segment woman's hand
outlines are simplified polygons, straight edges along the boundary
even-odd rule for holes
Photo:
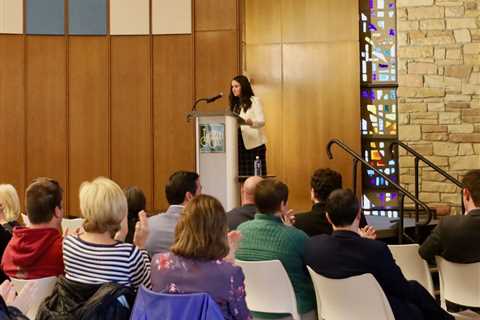
[[[134,236],[133,241],[134,244],[140,249],[145,249],[145,245],[148,238],[149,232],[149,228],[147,214],[143,210],[139,212],[139,221],[136,223]]]
[[[233,264],[235,260],[235,253],[239,246],[240,241],[242,238],[242,236],[240,232],[236,230],[232,230],[234,231],[230,231],[227,235],[229,247],[229,252],[227,256],[223,259]]]

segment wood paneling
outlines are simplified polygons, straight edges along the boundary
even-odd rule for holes
[[[252,83],[255,95],[261,98],[267,123],[264,129],[268,140],[267,147],[267,166],[269,174],[278,176],[280,179],[284,179],[283,152],[283,125],[282,90],[282,58],[281,45],[249,45],[246,49],[247,64],[245,68]]]
[[[46,176],[56,179],[65,190],[64,197],[65,207],[68,213],[67,166],[67,117],[66,94],[66,43],[64,37],[50,36],[26,36],[26,58],[27,62],[26,71],[26,121],[27,168],[26,175],[28,181],[40,176]]]
[[[186,115],[191,109],[193,101],[193,36],[154,36],[153,49],[154,64],[153,68],[154,100],[154,132],[155,184],[154,207],[160,209],[165,209],[168,205],[166,201],[164,189],[169,176],[177,170],[195,170],[194,121],[187,123]]]
[[[309,188],[310,177],[314,170],[321,167],[330,167],[343,173],[345,187],[351,187],[351,162],[346,155],[339,151],[335,152],[335,161],[327,160],[325,148],[328,141],[332,138],[339,138],[360,152],[360,134],[358,38],[358,4],[356,0],[294,0],[266,1],[245,0],[246,46],[244,61],[244,68],[252,80],[256,95],[262,98],[266,115],[267,151],[267,161],[270,173],[277,176],[288,184],[290,189],[289,204],[295,210],[306,210],[311,206]]]
[[[112,178],[123,187],[130,185],[136,185],[144,190],[147,201],[147,205],[150,209],[153,204],[153,136],[151,102],[151,77],[150,40],[148,36],[111,37],[111,170]]]
[[[224,93],[224,97],[211,104],[205,105],[201,104],[198,108],[205,111],[220,110],[224,110],[228,105],[228,97],[230,90],[232,78],[239,73],[238,44],[237,35],[237,31],[212,31],[210,32],[200,32],[195,34],[195,55],[196,73],[195,77],[196,93],[196,98],[212,96],[222,92]]]
[[[349,40],[358,40],[358,0],[281,0],[282,7],[283,43],[311,42],[335,42]]]
[[[283,53],[284,83],[283,99],[284,103],[284,111],[283,126],[286,131],[284,135],[284,149],[286,180],[291,190],[291,206],[304,208],[309,205],[309,180],[313,171],[320,167],[331,167],[341,172],[344,177],[345,186],[350,186],[351,163],[345,155],[337,152],[334,161],[328,161],[325,148],[328,141],[333,138],[338,138],[359,151],[359,81],[358,74],[351,70],[358,70],[357,54],[358,47],[357,43],[321,44],[311,44],[285,45]]]
[[[109,176],[109,102],[108,91],[109,87],[108,46],[108,40],[103,37],[71,37],[69,48],[69,128],[70,132],[69,155],[69,165],[70,177],[69,181],[70,199],[70,214],[79,215],[78,191],[81,183],[86,180],[90,180],[98,176]]]
[[[218,30],[235,30],[237,27],[237,0],[195,0],[195,31]]]
[[[245,0],[245,39],[248,44],[253,44],[258,43],[262,44],[273,43],[280,43],[282,40],[281,15],[282,17],[281,8],[278,0]]]
[[[15,186],[23,205],[23,197],[25,185],[25,133],[24,92],[24,40],[23,36],[0,35],[0,148],[1,152],[0,163],[0,183],[9,183]]]

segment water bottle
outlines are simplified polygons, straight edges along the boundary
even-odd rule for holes
[[[254,161],[254,175],[257,176],[262,176],[262,162],[259,157],[260,156],[256,156],[256,157]]]

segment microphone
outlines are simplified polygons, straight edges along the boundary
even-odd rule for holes
[[[210,103],[215,101],[223,97],[223,92],[221,92],[217,95],[209,98],[206,98],[206,103]]]

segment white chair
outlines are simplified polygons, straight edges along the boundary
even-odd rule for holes
[[[81,218],[67,219],[63,218],[65,219],[62,219],[62,230],[65,231],[67,227],[70,231],[73,231],[83,226],[85,219]]]
[[[370,274],[365,274],[342,279],[331,279],[320,275],[307,266],[313,282],[317,298],[318,312],[324,320],[344,320],[348,319],[363,320],[395,320],[394,316],[388,301],[382,289],[374,277]]]
[[[252,311],[272,313],[286,313],[290,314],[294,320],[300,320],[301,318],[298,312],[295,294],[293,287],[287,274],[283,266],[279,260],[261,261],[244,261],[236,260],[236,264],[241,267],[245,276],[245,280],[246,300],[248,308]]]
[[[57,278],[58,277],[44,277],[46,278],[32,279],[28,280],[11,278],[11,281],[18,295],[22,289],[27,283],[34,282],[36,287],[35,295],[31,297],[30,303],[30,307],[26,315],[30,319],[35,319],[40,305],[53,291]]]
[[[440,283],[440,296],[442,308],[446,309],[446,300],[463,306],[479,308],[480,306],[480,263],[462,264],[450,262],[436,255],[436,260],[438,268]]]
[[[433,283],[430,271],[427,262],[423,259],[421,257],[418,252],[419,246],[418,244],[407,244],[403,245],[390,245],[388,246],[397,264],[400,268],[402,272],[406,279],[411,280],[415,280],[421,284],[434,298],[435,296]]]

